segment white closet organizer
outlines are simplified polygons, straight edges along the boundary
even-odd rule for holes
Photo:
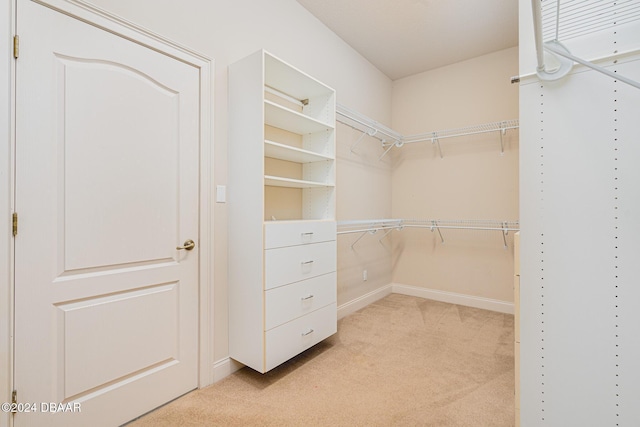
[[[265,51],[259,51],[229,66],[229,335],[230,357],[262,373],[270,370],[331,335],[337,331],[336,286],[335,157],[335,91]]]
[[[481,133],[498,132],[501,152],[504,152],[504,136],[508,130],[514,130],[519,128],[519,123],[517,119],[482,124],[447,130],[437,131],[405,136],[358,112],[338,104],[336,111],[338,115],[336,121],[363,133],[351,146],[351,152],[356,154],[358,146],[366,136],[370,137],[379,141],[383,150],[379,161],[395,147],[399,148],[406,144],[422,142],[430,142],[437,145],[441,158],[443,154],[440,144],[441,139],[462,137]],[[345,234],[360,233],[361,235],[352,243],[351,248],[367,234],[374,234],[379,231],[383,231],[380,241],[393,231],[408,228],[427,228],[439,234],[441,242],[446,242],[441,229],[456,229],[498,231],[502,232],[505,250],[507,246],[507,236],[509,232],[520,230],[518,221],[484,220],[451,220],[429,219],[372,219],[370,220],[350,220],[338,222],[338,234]]]
[[[508,130],[519,129],[519,123],[517,119],[507,120],[444,130],[427,132],[419,134],[405,136],[355,111],[343,106],[339,105],[337,110],[338,116],[337,121],[363,133],[351,146],[351,152],[356,152],[356,149],[366,135],[379,140],[384,151],[379,157],[380,161],[395,147],[399,148],[406,144],[422,142],[430,142],[437,145],[441,159],[443,155],[440,140],[450,138],[454,138],[484,133],[499,132],[499,137],[501,153],[504,153],[504,136]]]
[[[383,235],[379,238],[380,241],[390,233],[395,230],[399,231],[405,228],[424,228],[428,229],[432,232],[437,232],[442,243],[446,243],[441,230],[451,229],[464,230],[491,231],[500,231],[503,236],[503,241],[505,249],[508,247],[506,237],[509,232],[515,232],[519,231],[519,222],[506,220],[502,221],[496,220],[452,220],[430,219],[372,219],[370,220],[351,220],[338,222],[338,235],[347,234],[360,233],[361,235],[352,243],[351,248],[353,249],[356,243],[368,233],[372,235],[380,231],[384,231]]]

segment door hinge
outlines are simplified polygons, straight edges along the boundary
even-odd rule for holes
[[[14,238],[18,233],[18,213],[16,212],[14,212],[12,216],[12,231]]]
[[[11,396],[12,404],[16,404],[18,403],[17,398],[17,390],[13,390]]]
[[[19,36],[17,35],[15,35],[13,39],[13,55],[16,60],[19,56]]]

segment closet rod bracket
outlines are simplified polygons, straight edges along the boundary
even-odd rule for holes
[[[356,243],[359,241],[368,233],[373,235],[374,234],[377,232],[377,229],[371,229],[373,230],[369,230],[365,231],[352,243],[351,248],[353,250]]]
[[[501,128],[499,132],[500,140],[501,151],[500,155],[503,156],[504,154],[504,137],[506,134],[506,127],[507,125],[505,121],[501,122]]]
[[[393,231],[399,231],[403,230],[404,227],[401,225],[391,228],[390,227],[378,241],[381,243],[384,238]]]
[[[432,145],[433,144],[437,144],[438,149],[439,153],[441,159],[443,159],[443,155],[441,146],[440,141],[439,141],[437,132],[433,132],[431,140]]]
[[[441,243],[444,244],[445,242],[443,236],[439,227],[436,220],[432,220],[432,225],[431,223],[430,231],[433,232],[435,228],[435,230],[437,230],[441,240]]]
[[[377,132],[377,130],[373,129],[371,129],[366,131],[362,131],[362,132],[360,136],[356,141],[355,143],[351,145],[350,150],[351,153],[355,153],[355,150],[357,147],[367,135],[373,137]]]
[[[507,248],[508,250],[508,246],[506,238],[508,234],[509,231],[508,224],[507,222],[503,222],[502,225],[502,234],[504,246],[505,251]]]
[[[404,144],[405,143],[400,140],[395,140],[395,141],[388,146],[388,147],[382,154],[378,159],[379,161],[383,159],[391,150],[394,147],[402,147]],[[384,144],[383,142],[383,146],[384,148]]]

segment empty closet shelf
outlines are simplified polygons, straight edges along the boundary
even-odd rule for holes
[[[264,179],[264,185],[267,186],[283,187],[296,188],[313,188],[334,187],[334,185],[325,183],[309,181],[287,178],[266,175]]]
[[[279,143],[273,141],[265,140],[265,144],[264,148],[266,157],[298,163],[309,163],[328,160],[333,160],[333,158],[325,155]]]
[[[302,135],[325,131],[335,129],[332,125],[320,121],[313,118],[281,106],[271,101],[265,100],[265,123],[271,126],[282,129]]]

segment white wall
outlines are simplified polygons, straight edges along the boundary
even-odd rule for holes
[[[505,150],[501,155],[500,136],[498,132],[441,140],[443,159],[439,154],[437,147],[429,142],[409,144],[393,150],[392,212],[395,218],[435,219],[450,220],[459,219],[518,220],[518,130],[509,130],[504,138]],[[393,128],[404,135],[419,134],[518,118],[518,86],[510,84],[510,77],[518,74],[518,48],[511,48],[398,80],[393,82]],[[442,230],[445,243],[441,243],[438,233],[423,229],[407,229],[393,233],[394,251],[393,283],[423,289],[450,292],[479,299],[479,303],[485,299],[495,300],[497,305],[486,308],[510,310],[513,299],[513,254],[512,235],[508,236],[508,247],[505,251],[501,232],[454,230]]]
[[[337,220],[375,219],[391,217],[391,166],[388,160],[379,163],[378,158],[383,152],[378,140],[366,136],[352,153],[350,148],[362,134],[340,123],[337,127],[338,146],[337,151],[338,164],[337,175]],[[360,234],[338,235],[338,297],[339,317],[363,306],[354,302],[366,295],[374,294],[391,283],[391,239],[380,240],[381,234],[368,235],[356,242]],[[363,270],[367,270],[368,280],[363,280]],[[375,298],[384,296],[379,293]]]
[[[91,0],[93,4],[215,59],[214,151],[215,163],[214,167],[215,185],[227,184],[227,65],[263,48],[337,90],[337,102],[357,110],[383,123],[390,123],[391,81],[334,34],[294,0],[243,0],[227,1],[187,0],[178,2],[146,0],[132,2],[128,0]],[[348,128],[338,126],[337,207],[338,219],[350,219],[365,216],[381,217],[389,214],[390,198],[389,173],[387,168],[368,169],[366,165],[370,160],[365,153],[373,148],[366,147],[360,156],[351,156],[342,146],[350,143],[353,136]],[[390,275],[390,255],[377,247],[364,259],[343,251],[342,245],[339,252],[338,301],[342,303],[370,291],[371,287],[389,284]],[[214,360],[226,359],[228,353],[227,308],[227,210],[225,204],[216,204],[214,212],[214,294]],[[378,274],[381,278],[362,284],[362,280],[351,277],[351,271],[358,271],[369,262],[372,256],[377,258]],[[376,190],[370,198],[353,186],[368,183]]]
[[[637,162],[640,157],[639,134],[640,90],[578,65],[563,79],[551,82],[540,81],[535,74],[535,51],[532,34],[531,2],[520,0],[520,73],[523,77],[520,89],[521,137],[520,176],[521,247],[521,426],[528,426],[632,426],[640,425],[640,348],[638,337],[640,321],[638,278],[640,274],[640,195],[638,188],[640,173]],[[571,52],[590,61],[604,56],[597,64],[640,81],[640,24],[617,24],[591,35],[564,41]],[[636,52],[619,55],[628,49]]]

